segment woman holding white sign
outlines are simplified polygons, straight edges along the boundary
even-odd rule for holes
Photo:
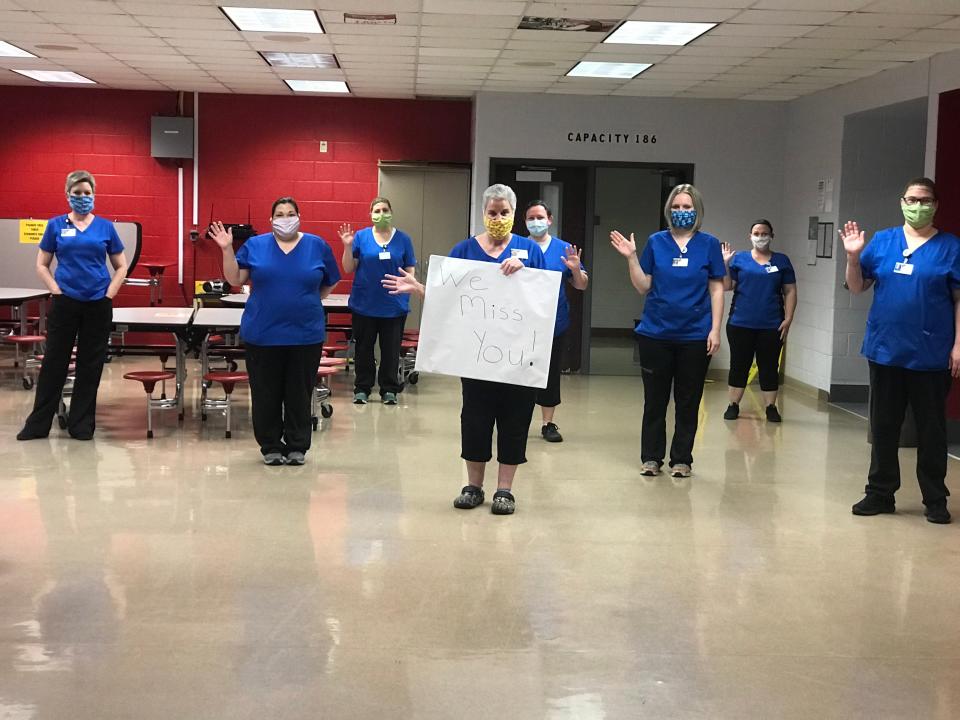
[[[552,237],[549,230],[553,220],[552,212],[543,200],[536,200],[527,205],[525,221],[531,238],[544,254],[546,269],[561,272],[564,280],[577,290],[584,291],[588,284],[588,278],[580,259],[581,251],[557,237]],[[556,407],[561,403],[560,384],[560,370],[563,341],[570,324],[570,312],[565,283],[561,282],[559,294],[547,388],[538,391],[536,403],[541,407],[542,419],[541,435],[547,442],[562,442],[563,438],[553,420]]]
[[[639,294],[647,296],[642,318],[636,329],[645,395],[641,440],[642,475],[659,475],[666,453],[666,413],[672,391],[675,404],[675,429],[669,459],[672,477],[684,478],[692,475],[692,451],[698,423],[698,412],[710,359],[720,347],[725,269],[720,242],[716,237],[700,231],[703,217],[703,202],[700,193],[692,185],[682,184],[672,190],[663,209],[669,229],[652,234],[639,258],[633,234],[627,239],[618,231],[611,232],[611,244],[627,260],[631,282]]]
[[[493,497],[491,510],[493,514],[508,515],[515,511],[516,503],[512,488],[518,465],[526,462],[525,451],[536,398],[536,389],[504,383],[462,378],[463,401],[461,415],[461,457],[466,461],[468,482],[454,502],[456,508],[471,509],[483,504],[485,497],[483,489],[486,464],[491,460],[493,431],[497,430],[498,487]],[[544,269],[544,256],[533,240],[512,234],[517,197],[509,186],[497,184],[489,187],[483,193],[484,223],[486,232],[462,241],[451,250],[449,257],[478,261],[499,263],[504,275],[511,275],[526,267]],[[387,275],[382,282],[391,294],[410,293],[425,295],[425,286],[416,280],[412,272],[398,267],[399,275]]]

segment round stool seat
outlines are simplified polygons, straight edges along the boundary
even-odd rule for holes
[[[343,367],[347,365],[348,361],[346,358],[329,357],[325,357],[320,359],[320,368],[326,367],[333,368]]]
[[[46,341],[46,337],[42,335],[11,335],[3,337],[4,341],[18,345],[35,345]]]
[[[318,367],[317,374],[318,379],[331,376],[336,374],[339,372],[339,368],[336,366],[322,366]]]
[[[124,374],[122,378],[142,382],[146,394],[152,394],[157,382],[175,379],[175,373],[167,371],[133,371]]]
[[[202,378],[209,382],[216,382],[221,384],[226,394],[232,393],[236,384],[249,382],[249,375],[245,372],[214,371],[206,373]]]
[[[403,340],[401,343],[401,350],[416,350],[418,347],[418,341],[414,340]]]

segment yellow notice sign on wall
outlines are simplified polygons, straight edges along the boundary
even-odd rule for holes
[[[29,220],[21,219],[19,222],[19,244],[39,244],[42,238],[47,222],[46,220]]]

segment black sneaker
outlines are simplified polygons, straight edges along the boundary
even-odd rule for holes
[[[472,509],[484,503],[484,493],[482,489],[471,485],[468,485],[463,488],[459,497],[454,502],[454,507],[460,509]]]
[[[497,490],[493,497],[491,510],[492,514],[499,515],[508,515],[515,513],[516,502],[514,497],[510,491],[504,490]]]
[[[928,522],[936,524],[947,524],[951,523],[951,516],[947,509],[946,504],[941,505],[929,506],[925,508],[924,514]]]
[[[772,404],[766,407],[766,418],[768,422],[778,423],[782,422],[782,418],[776,406]]]
[[[542,426],[542,436],[546,441],[555,443],[563,441],[563,436],[559,433],[557,424],[550,422]]]
[[[891,499],[885,499],[873,494],[866,494],[862,500],[852,506],[852,514],[860,516],[871,516],[886,513],[895,513],[895,502]]]
[[[739,407],[738,403],[730,403],[727,408],[723,416],[724,420],[734,420],[738,418],[739,414]]]

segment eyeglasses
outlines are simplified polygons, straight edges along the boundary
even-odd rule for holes
[[[924,197],[920,198],[912,196],[906,196],[901,199],[906,205],[911,206],[918,204],[925,206],[930,206],[936,203],[936,199],[933,197]]]

